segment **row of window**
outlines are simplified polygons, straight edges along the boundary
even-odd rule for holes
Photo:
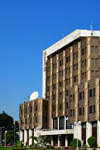
[[[97,58],[91,58],[91,65],[97,64],[96,65],[99,63],[99,59]]]
[[[89,91],[89,97],[91,97],[95,96],[95,88],[91,89]]]
[[[91,105],[93,106],[89,106],[89,114],[95,113],[95,105]]]
[[[98,53],[99,51],[99,47],[97,46],[91,46],[91,53],[95,52]],[[87,53],[87,51],[86,47],[84,48],[82,48],[81,53],[81,55],[83,55]],[[73,54],[73,59],[79,58],[78,57],[78,52],[74,53]],[[66,59],[66,63],[70,62],[70,56],[67,56]],[[63,59],[59,61],[59,66],[62,66],[63,64]],[[56,64],[53,64],[53,69],[57,68],[56,67]],[[50,71],[50,67],[46,68],[49,70],[47,71]]]
[[[70,117],[74,117],[75,115],[75,110],[73,108],[72,111],[71,109],[69,113]]]
[[[91,53],[95,52],[98,53],[99,51],[99,47],[97,46],[91,46]]]
[[[81,55],[83,55],[87,53],[87,51],[86,47],[84,48],[82,48]]]
[[[84,106],[83,108],[79,108],[79,116],[84,115]]]

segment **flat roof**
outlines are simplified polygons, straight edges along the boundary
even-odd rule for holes
[[[76,30],[71,33],[62,39],[51,46],[42,52],[46,51],[46,56],[48,56],[52,54],[65,46],[72,42],[80,37],[90,37],[91,36],[96,37],[100,37],[100,31],[96,31],[86,30],[78,30],[80,29]],[[90,34],[93,33],[93,35]]]

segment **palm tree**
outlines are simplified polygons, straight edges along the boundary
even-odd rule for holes
[[[51,138],[46,136],[40,137],[31,136],[30,138],[32,138],[37,142],[37,146],[39,149],[39,146],[43,146],[46,147],[51,145]]]

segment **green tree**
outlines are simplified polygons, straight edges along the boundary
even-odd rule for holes
[[[13,128],[13,118],[7,114],[3,111],[1,115],[0,113],[0,127],[3,127],[4,125],[3,132],[6,130],[12,130]]]
[[[75,138],[73,138],[70,145],[72,147],[75,149],[77,148],[77,139]],[[81,145],[81,142],[78,138],[78,147],[82,146]]]
[[[6,144],[14,145],[13,144],[14,134],[13,130],[8,130],[6,134]],[[4,135],[4,141],[5,139],[5,133]]]
[[[95,147],[96,145],[96,138],[92,136],[88,138],[88,143],[90,146],[91,147]]]

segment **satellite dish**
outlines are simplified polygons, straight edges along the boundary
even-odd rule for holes
[[[37,99],[39,95],[37,91],[33,92],[30,96],[30,101],[35,100]]]

